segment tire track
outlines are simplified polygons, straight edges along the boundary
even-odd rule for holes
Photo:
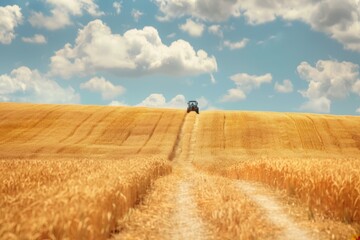
[[[62,143],[70,138],[75,135],[75,134],[80,127],[89,119],[96,113],[94,111],[93,113],[88,115],[88,116],[81,120],[80,121],[75,127],[68,135],[63,138],[59,140],[59,143]]]
[[[337,146],[339,152],[342,153],[343,151],[342,145],[341,144],[337,137],[333,134],[332,129],[330,127],[329,123],[327,119],[323,119],[323,124],[325,129],[327,133],[331,137],[330,140],[331,138],[331,143],[336,146]]]
[[[184,115],[181,125],[180,129],[179,134],[178,134],[174,144],[172,150],[169,155],[168,158],[171,161],[180,154],[181,150],[181,147],[179,146],[181,138],[181,132],[186,119],[186,116],[188,115]]]
[[[295,240],[309,240],[310,238],[307,232],[297,226],[288,216],[285,212],[283,208],[277,202],[275,198],[271,196],[262,189],[260,184],[257,184],[239,180],[236,183],[237,187],[249,197],[253,201],[260,207],[262,208],[269,220],[278,226],[282,229],[282,234],[277,238],[286,240],[290,239]]]
[[[31,159],[37,157],[35,156],[39,156],[38,155],[42,150],[46,148],[47,147],[39,147],[41,148],[37,148],[29,157]]]
[[[82,142],[90,136],[93,132],[100,122],[102,122],[111,114],[117,110],[118,109],[115,109],[111,111],[106,114],[92,125],[90,129],[85,136],[80,139],[73,144],[78,144]]]
[[[321,144],[320,149],[321,150],[325,149],[324,148],[324,143],[319,133],[314,121],[310,116],[306,115],[305,116],[312,122],[313,126],[314,129],[318,139]]]
[[[292,120],[296,129],[298,133],[299,138],[301,143],[302,149],[304,149],[305,151],[304,140],[301,133],[296,121],[295,120],[291,115],[287,114],[285,115]]]
[[[131,126],[134,122],[136,118],[137,118],[139,113],[137,112],[133,112],[135,113],[131,113],[131,116],[129,121],[125,124],[121,123],[123,129],[119,135],[121,135],[120,136],[124,134],[125,136],[117,145],[121,146],[126,139],[131,135],[131,130],[132,130]],[[103,139],[105,138],[105,134],[110,130],[107,129],[116,124],[119,124],[119,119],[117,118],[115,118],[101,134],[97,140],[94,142],[98,144],[102,142],[98,139]],[[123,117],[121,114],[118,118],[123,119]],[[126,114],[125,112],[124,114]]]
[[[121,225],[119,234],[112,236],[116,239],[192,239],[211,239],[211,235],[203,221],[199,216],[198,209],[193,194],[193,178],[196,173],[191,164],[191,153],[192,146],[195,142],[193,117],[189,113],[184,119],[178,135],[178,143],[173,151],[176,153],[173,160],[173,170],[171,174],[156,181],[156,187],[152,189],[145,198],[145,204],[139,206],[128,214],[125,221],[127,221]]]
[[[191,163],[194,157],[194,150],[196,142],[196,133],[198,125],[198,115],[188,114],[185,118],[180,134],[180,142],[179,147],[186,150],[180,153],[174,160],[174,168],[182,172],[183,176],[178,186],[177,193],[177,201],[175,214],[173,216],[173,222],[175,222],[177,227],[170,228],[170,233],[171,239],[208,239],[211,235],[209,231],[200,217],[199,210],[193,197],[190,190],[193,186],[193,178],[199,174],[193,167]],[[192,115],[196,120],[191,120]]]
[[[107,113],[101,118],[92,125],[90,129],[85,136],[80,139],[74,143],[63,146],[56,151],[56,153],[63,153],[66,149],[67,148],[72,145],[81,143],[83,141],[91,135],[94,130],[97,126],[98,123],[103,121],[106,118],[112,113],[118,109],[115,109]],[[80,123],[78,127],[77,127],[75,132],[82,126],[85,121],[81,123]],[[86,121],[88,121],[88,120],[93,114],[87,118]],[[69,139],[68,137],[67,139]],[[75,136],[75,133],[74,134]]]
[[[155,131],[155,130],[157,127],[164,113],[162,112],[159,117],[153,128],[150,133],[147,139],[144,143],[136,153],[137,154],[139,154],[141,151],[148,143],[152,137]]]
[[[58,105],[57,105],[55,106],[49,109],[53,109],[49,111],[43,116],[34,123],[29,126],[27,126],[24,128],[18,133],[14,136],[12,136],[6,139],[3,139],[1,143],[0,141],[0,145],[2,145],[14,140],[18,138],[24,133],[30,129],[36,128],[36,127],[40,125],[41,122],[45,120],[48,116],[57,110],[57,109],[63,107]]]
[[[190,187],[191,189],[190,183],[186,181],[182,181],[179,185],[177,191],[177,196],[176,206],[178,206],[173,216],[177,227],[173,228],[173,229],[169,235],[172,237],[170,238],[176,240],[189,239],[205,239],[206,234],[205,233],[204,227],[198,215],[197,210],[193,196],[190,193]]]
[[[63,113],[65,112],[59,113],[58,112],[56,117],[57,119],[51,122],[48,126],[44,127],[42,127],[42,129],[29,138],[28,137],[27,142],[30,141],[31,141],[35,138],[47,131],[55,124],[58,122],[56,120],[58,119],[65,114]]]
[[[223,120],[223,149],[226,149],[226,133],[225,129],[226,123],[226,113],[224,113]]]

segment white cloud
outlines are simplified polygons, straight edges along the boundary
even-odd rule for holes
[[[212,75],[214,74],[210,74],[210,79],[211,83],[215,84],[216,82],[216,80],[214,76]]]
[[[223,33],[221,29],[221,26],[219,25],[212,25],[208,27],[209,34],[210,33],[214,35],[218,36],[222,38],[223,37]]]
[[[249,41],[249,39],[245,38],[240,41],[236,42],[224,41],[224,46],[225,46],[232,50],[236,49],[240,49],[245,47]]]
[[[246,95],[242,90],[237,88],[232,88],[234,89],[229,89],[225,95],[219,100],[222,102],[235,102],[240,101],[246,99]]]
[[[23,37],[22,40],[23,42],[37,44],[46,44],[47,42],[46,38],[42,35],[38,34],[36,34],[32,37]]]
[[[213,22],[224,21],[231,17],[238,17],[242,14],[245,18],[248,24],[260,24],[273,21],[277,18],[281,18],[287,21],[301,21],[311,26],[312,29],[325,33],[332,38],[343,44],[345,48],[360,52],[360,6],[358,1],[350,0],[324,0],[320,1],[312,0],[306,0],[300,1],[296,0],[264,1],[242,0],[219,1],[213,0],[155,0],[162,15],[157,18],[162,21],[167,21],[174,18],[178,18],[188,16],[206,21]]]
[[[196,100],[198,103],[199,108],[203,110],[208,109],[210,107],[211,107],[209,102],[206,98],[202,96],[202,97],[196,99]]]
[[[352,87],[352,91],[360,96],[360,79],[356,81]]]
[[[165,37],[170,38],[174,38],[176,35],[176,33],[172,33],[170,34],[169,34]]]
[[[232,76],[230,78],[235,84],[246,92],[250,92],[252,89],[260,87],[262,84],[267,83],[271,83],[272,79],[272,75],[269,73],[262,75],[251,75],[244,73],[240,73]]]
[[[356,111],[356,113],[359,113],[360,115],[360,106]]]
[[[109,81],[102,77],[95,77],[80,85],[80,88],[88,90],[92,92],[99,92],[104,100],[109,100],[113,99],[122,94],[125,92],[125,88],[119,85],[114,85]]]
[[[167,101],[163,94],[156,93],[152,93],[154,94],[151,94],[140,103],[139,102],[138,106],[152,107],[159,108],[169,108],[186,109],[187,107],[187,101],[184,95],[180,94],[174,97],[169,101]],[[202,97],[196,99],[197,102],[198,100],[199,108],[202,110],[207,109],[209,106],[209,102],[206,98],[202,96]]]
[[[314,68],[308,62],[303,62],[297,67],[297,71],[300,77],[309,83],[307,91],[299,91],[303,97],[308,99],[308,102],[302,105],[300,109],[322,112],[330,112],[331,101],[337,99],[342,99],[348,96],[351,91],[357,92],[359,77],[359,65],[349,62],[341,62],[329,60],[319,60]]]
[[[129,106],[127,104],[121,101],[118,101],[114,100],[110,102],[109,106]]]
[[[282,84],[277,82],[275,84],[274,88],[277,92],[284,93],[289,93],[293,92],[293,85],[291,81],[287,79],[285,80],[284,80]]]
[[[301,105],[300,109],[303,110],[314,112],[323,113],[328,113],[330,112],[331,104],[331,100],[330,100],[326,97],[318,97],[320,98],[308,99],[310,100],[302,105]]]
[[[152,94],[146,98],[139,104],[137,105],[142,106],[148,107],[163,108],[186,108],[187,104],[184,95],[178,95],[173,98],[169,101],[167,103],[166,99],[163,94],[153,93],[155,94]]]
[[[121,7],[122,7],[120,2],[115,2],[117,1],[113,2],[113,6],[115,10],[117,15],[119,15],[121,11]]]
[[[131,13],[132,16],[135,21],[138,22],[138,21],[141,17],[143,14],[144,13],[138,10],[134,9],[133,9]]]
[[[271,35],[271,36],[263,40],[258,41],[256,44],[259,45],[264,45],[271,41],[272,41],[279,38],[279,36]]]
[[[191,36],[196,37],[200,37],[202,34],[204,30],[204,24],[196,22],[190,19],[187,19],[185,23],[179,26],[179,27],[182,31],[186,32]]]
[[[223,21],[227,19],[232,16],[236,17],[240,16],[240,10],[239,8],[240,4],[235,0],[226,1],[208,0],[194,0],[190,1],[186,0],[155,0],[163,16],[157,16],[158,20],[163,21],[168,21],[174,18],[177,18],[185,16],[191,16],[197,19],[208,21]]]
[[[33,27],[45,28],[49,30],[55,30],[60,29],[72,24],[71,16],[82,16],[84,11],[92,16],[97,17],[103,15],[104,13],[100,11],[98,5],[94,3],[94,0],[64,0],[60,1],[56,0],[45,0],[46,3],[51,6],[51,15],[49,16],[44,15],[42,12],[33,12],[29,18],[29,21]]]
[[[51,58],[51,74],[61,76],[65,78],[75,75],[86,76],[84,75],[94,74],[98,71],[107,71],[120,76],[135,76],[153,74],[162,74],[174,76],[195,75],[207,73],[217,72],[217,64],[214,56],[209,56],[205,51],[200,49],[196,52],[190,44],[183,40],[178,40],[173,42],[168,46],[163,44],[156,29],[152,27],[144,27],[142,30],[134,29],[125,32],[123,36],[111,33],[111,29],[100,20],[96,20],[91,22],[79,31],[74,47],[68,43]]]
[[[13,6],[7,5],[9,6],[1,7],[0,5],[0,43],[5,44],[10,44],[12,41],[16,36],[15,32],[15,28],[20,24],[22,23],[23,15],[22,17],[21,9],[20,7],[16,5],[11,5]]]
[[[230,77],[231,80],[235,83],[236,87],[228,90],[226,95],[223,96],[220,100],[220,101],[225,102],[233,102],[242,100],[246,98],[247,96],[246,94],[250,93],[253,89],[258,88],[263,84],[267,83],[271,83],[272,79],[272,74],[268,73],[264,75],[256,76],[258,75],[251,75],[244,73],[240,73]]]
[[[4,100],[13,101],[29,102],[48,103],[79,103],[80,97],[73,88],[69,87],[67,88],[63,88],[55,81],[47,78],[36,70],[32,70],[27,67],[23,66],[13,70],[9,75],[5,74],[0,76],[0,99]]]

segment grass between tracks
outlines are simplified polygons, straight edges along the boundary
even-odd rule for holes
[[[270,222],[267,217],[263,215],[262,210],[236,187],[232,181],[228,179],[216,176],[203,175],[195,179],[194,192],[201,215],[204,221],[214,226],[215,230],[214,239],[275,239],[281,230]]]

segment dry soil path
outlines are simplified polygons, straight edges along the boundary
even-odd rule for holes
[[[130,211],[120,224],[119,233],[113,236],[116,239],[221,239],[221,233],[217,226],[206,220],[201,213],[198,205],[199,201],[196,201],[196,187],[194,183],[200,178],[206,178],[204,173],[197,170],[193,167],[192,162],[194,155],[193,151],[196,143],[197,116],[194,114],[188,114],[185,119],[176,146],[173,158],[173,173],[156,181],[152,189],[140,205]],[[309,234],[303,229],[296,225],[295,221],[291,219],[281,205],[268,191],[264,190],[260,184],[256,184],[243,181],[231,181],[230,183],[234,185],[234,189],[236,189],[249,198],[252,203],[257,206],[270,223],[276,226],[277,230],[269,239],[283,239],[304,240],[311,239]],[[229,226],[235,224],[243,224],[240,222],[234,222],[230,219]],[[209,183],[215,185],[215,181]],[[220,210],[218,214],[222,214]]]

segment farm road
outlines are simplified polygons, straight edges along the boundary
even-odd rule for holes
[[[268,191],[259,184],[242,181],[231,180],[216,176],[210,176],[194,168],[192,164],[196,142],[196,135],[198,118],[196,114],[191,114],[186,115],[176,146],[173,159],[173,172],[155,182],[153,187],[136,208],[130,211],[120,224],[119,233],[112,237],[115,239],[220,239],[236,237],[238,239],[279,239],[311,239],[310,235],[318,240],[320,236],[315,236],[298,226],[292,218],[286,214],[281,203],[277,202],[273,192]],[[210,219],[202,206],[207,203],[211,204],[212,199],[198,199],[205,187],[199,190],[199,182],[209,185],[209,189],[214,188],[224,188],[224,186],[215,186],[221,182],[229,183],[229,188],[239,192],[243,198],[229,200],[227,195],[220,196],[220,201],[214,197],[213,201],[219,201],[213,204],[222,204],[226,206],[228,202],[232,202],[234,210],[230,208],[217,210],[218,217],[218,221],[224,218],[224,223],[214,223],[214,219]],[[255,207],[263,218],[253,217],[251,209],[246,211],[247,205]],[[233,217],[233,212],[239,211],[245,221],[239,222],[237,217]]]

